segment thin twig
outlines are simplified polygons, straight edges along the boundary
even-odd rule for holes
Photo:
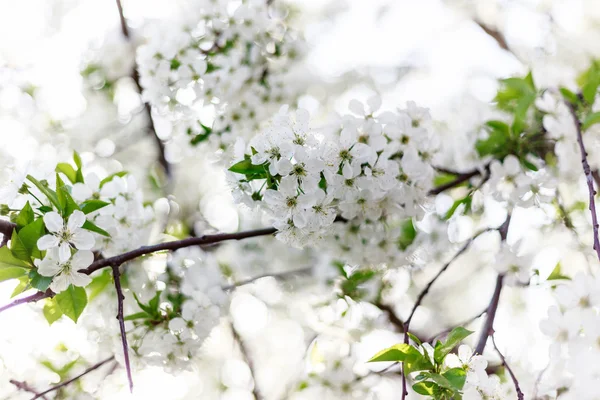
[[[99,368],[103,365],[109,362],[115,358],[112,356],[95,364],[84,371],[80,374],[71,379],[57,385],[43,392],[38,394],[30,400],[35,400],[41,397],[45,399],[44,395],[53,391],[55,391],[79,379],[89,373]]]
[[[453,327],[448,328],[432,336],[428,339],[423,342],[427,342],[432,343],[435,339],[440,337],[449,333],[456,327],[463,327],[468,324],[471,323],[482,316],[487,312],[487,306],[485,309],[480,312],[476,315],[458,324],[457,324]]]
[[[228,285],[222,286],[223,291],[227,291],[242,286],[252,283],[260,279],[268,277],[272,277],[276,279],[281,279],[290,276],[298,275],[308,273],[312,271],[313,267],[312,266],[294,270],[286,271],[275,273],[266,273],[253,277]]]
[[[8,304],[4,306],[0,307],[0,312],[2,312],[18,305],[27,303],[31,302],[35,302],[45,298],[53,297],[55,295],[50,289],[45,292],[40,291],[32,295],[15,300]]]
[[[239,348],[243,358],[245,362],[248,366],[254,383],[253,394],[256,400],[260,400],[263,398],[258,388],[254,364],[249,354],[249,351],[245,344],[243,340],[235,328],[234,323],[232,321],[230,325],[234,341],[238,343]]]
[[[503,34],[499,31],[487,25],[480,21],[476,20],[474,22],[489,36],[495,40],[499,47],[509,52],[514,54],[509,47],[507,42]]]
[[[594,236],[593,241],[594,242],[593,249],[595,250],[599,260],[600,260],[600,249],[599,226],[595,203],[595,196],[597,193],[594,187],[594,178],[591,169],[587,160],[587,152],[583,141],[581,121],[579,119],[574,108],[573,104],[565,100],[566,105],[569,109],[574,121],[577,133],[577,139],[582,159],[581,160],[589,192],[589,208],[592,217],[593,231]]]
[[[482,234],[491,230],[492,229],[486,229],[477,233],[466,242],[454,255],[440,270],[428,283],[425,287],[420,293],[404,325],[408,331],[409,325],[417,309],[421,304],[423,300],[433,285],[437,280],[448,268],[457,258],[465,252],[476,238]]]
[[[441,193],[447,190],[458,186],[474,177],[482,174],[482,170],[478,169],[473,169],[473,170],[461,173],[455,172],[442,168],[436,168],[442,172],[451,173],[452,175],[456,175],[455,179],[449,182],[436,187],[432,189],[428,192],[428,195],[436,195]],[[483,170],[485,171],[489,169],[489,164],[486,164]]]
[[[405,332],[405,325],[403,321],[399,318],[393,309],[392,306],[378,302],[374,304],[374,305],[387,314],[388,318],[389,321],[398,328],[400,332]]]
[[[146,102],[143,103],[149,120],[149,133],[154,139],[157,146],[158,154],[158,161],[169,178],[171,174],[170,164],[167,160],[165,154],[165,147],[164,143],[157,134],[152,115],[150,105]],[[127,23],[125,16],[124,18],[123,8],[120,0],[116,0],[118,10],[119,14],[122,34],[129,41],[131,41],[131,37]],[[141,97],[143,90],[140,81],[139,73],[136,64],[131,74],[133,80]]]
[[[133,390],[133,383],[130,363],[128,350],[128,346],[125,328],[124,316],[123,307],[123,303],[124,297],[121,285],[119,266],[115,264],[112,268],[115,285],[117,296],[118,308],[117,317],[119,324],[123,349],[125,366],[129,383],[130,392],[134,391]]]
[[[494,336],[492,333],[491,337],[493,345],[501,359],[503,364],[509,373],[514,384],[517,394],[517,396],[518,400],[524,400],[524,396],[522,391],[521,390],[519,383],[515,375],[510,367],[506,361],[505,357],[504,356],[497,347]]]
[[[475,353],[479,354],[483,354],[487,341],[488,337],[493,333],[493,325],[496,313],[499,303],[500,296],[503,285],[504,274],[499,274],[497,277],[495,289],[491,300],[487,309],[487,317],[483,328],[476,348]]]
[[[28,385],[27,382],[23,381],[23,382],[12,379],[8,381],[20,390],[34,394],[36,397],[34,398],[41,398],[45,400],[48,400],[46,396],[43,394],[38,393],[35,389]]]

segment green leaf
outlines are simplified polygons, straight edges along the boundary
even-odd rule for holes
[[[413,333],[408,332],[407,335],[408,333],[409,338],[415,342],[419,346],[423,345],[419,338],[412,334]]]
[[[444,388],[450,389],[454,389],[453,385],[443,376],[439,374],[435,373],[431,373],[430,376],[431,379],[440,386]]]
[[[43,309],[44,316],[49,324],[51,325],[63,316],[63,313],[56,300],[52,298],[48,298],[50,299],[46,299]]]
[[[412,386],[413,390],[417,393],[426,396],[434,396],[434,394],[438,385],[433,382],[432,382],[426,381],[428,382],[421,382],[417,383]]]
[[[116,177],[122,177],[126,175],[128,173],[125,171],[121,171],[112,174],[103,179],[100,183],[99,186],[101,188],[107,183],[111,181]]]
[[[137,296],[133,293],[135,300],[140,308],[141,309],[150,316],[154,318],[160,317],[160,313],[158,308],[160,296],[161,292],[159,290],[154,297],[150,301],[147,305],[141,302]]]
[[[26,262],[30,265],[34,265],[31,259],[31,254],[23,242],[16,230],[13,230],[11,240],[11,246],[10,250],[14,257],[18,259]]]
[[[48,277],[40,275],[37,271],[32,269],[29,273],[30,281],[31,286],[39,291],[44,292],[48,289],[52,281],[53,277]]]
[[[485,123],[485,125],[489,128],[487,129],[491,132],[497,131],[500,134],[507,136],[511,135],[510,134],[510,129],[509,125],[502,121],[496,120],[490,120]]]
[[[83,213],[84,211],[84,214],[88,214],[104,207],[108,206],[110,203],[104,201],[98,200],[92,199],[94,200],[88,200],[81,204],[80,208]]]
[[[71,319],[76,323],[87,304],[87,295],[84,288],[71,285],[64,291],[55,296],[56,301],[64,315],[68,316]]]
[[[29,281],[29,276],[25,275],[18,278],[19,283],[12,292],[10,297],[12,298],[22,293],[29,288],[30,288]],[[0,275],[2,271],[3,270],[0,270]]]
[[[451,384],[454,389],[458,390],[462,390],[464,386],[466,379],[466,371],[461,368],[452,368],[442,374],[445,379]]]
[[[36,179],[30,175],[28,175],[27,178],[30,181],[36,186],[41,193],[45,195],[48,200],[62,213],[62,209],[58,200],[57,194],[46,185],[48,183],[44,184]]]
[[[87,221],[83,224],[82,228],[99,234],[110,238],[110,234],[93,223],[88,220],[85,220]]]
[[[267,179],[267,173],[265,168],[267,164],[256,165],[252,164],[251,160],[247,155],[245,159],[231,166],[228,170],[237,173],[245,175],[248,180],[261,179]]]
[[[77,181],[77,172],[70,164],[66,163],[58,163],[55,170],[58,173],[62,173],[68,178],[71,183],[76,183]]]
[[[386,361],[390,362],[397,361],[404,361],[409,353],[411,348],[413,348],[410,344],[401,343],[388,348],[381,351],[374,355],[368,362],[379,362]]]
[[[580,100],[579,97],[568,89],[563,87],[559,89],[560,92],[565,99],[569,102],[575,105],[579,104]]]
[[[410,218],[403,221],[400,226],[400,235],[398,239],[398,246],[400,250],[406,250],[414,241],[416,237],[417,233],[411,218]]]
[[[82,168],[82,163],[80,155],[75,151],[73,153],[73,158],[77,168],[80,169]]]
[[[458,208],[463,204],[465,205],[465,211],[469,211],[471,206],[472,200],[471,193],[469,193],[463,198],[459,199],[454,202],[452,206],[446,213],[444,217],[445,221],[451,218],[455,213]]]
[[[86,288],[88,291],[88,299],[90,302],[96,297],[101,294],[111,281],[111,275],[107,270],[103,270],[101,273],[94,277],[90,283]]]
[[[27,271],[25,268],[15,267],[6,267],[4,268],[0,268],[0,282],[21,277],[27,275]]]
[[[37,245],[38,240],[45,234],[45,227],[44,222],[42,218],[38,218],[38,219],[24,227],[19,231],[18,235],[21,240],[21,242],[25,247],[30,255],[35,258],[40,259],[42,258],[42,254]]]
[[[585,119],[582,124],[582,128],[585,132],[588,128],[595,124],[600,123],[600,112],[595,112],[590,114],[585,118]]]
[[[64,190],[65,185],[61,178],[59,174],[57,172],[56,177],[56,192],[58,201],[60,205],[60,209],[63,210],[65,209],[67,202],[65,194],[66,190]]]
[[[30,224],[34,220],[35,216],[34,212],[29,202],[30,201],[28,201],[18,215],[15,221],[16,225],[17,223],[17,228],[19,229],[26,225]]]
[[[439,346],[436,345],[434,354],[434,358],[436,362],[441,364],[447,354],[451,352],[461,341],[473,333],[473,331],[470,331],[462,327],[455,327],[449,334],[445,342]]]
[[[562,274],[562,267],[560,262],[558,262],[553,270],[549,276],[548,276],[547,280],[570,280],[572,279],[568,276]]]
[[[147,319],[152,317],[144,311],[140,312],[127,316],[124,317],[124,320],[127,321],[139,319]]]
[[[0,247],[0,269],[4,268],[13,267],[31,268],[31,266],[26,262],[15,257],[7,246]]]
[[[588,70],[580,77],[579,81],[581,85],[581,92],[587,104],[593,104],[595,99],[596,94],[598,90],[598,86],[600,85],[600,68],[595,60]]]

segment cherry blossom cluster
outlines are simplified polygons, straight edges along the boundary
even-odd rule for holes
[[[499,377],[495,375],[489,375],[486,371],[488,364],[487,360],[482,356],[474,353],[472,349],[467,345],[462,345],[458,347],[457,354],[449,354],[444,358],[444,363],[447,368],[459,368],[466,371],[466,375],[465,384],[463,388],[463,394],[462,398],[466,400],[479,400],[483,399],[496,400],[501,400],[506,398],[503,394],[502,388]],[[434,349],[429,346],[430,354],[434,354]]]
[[[284,106],[274,119],[270,128],[252,139],[244,159],[231,166],[230,180],[236,201],[252,207],[260,205],[272,218],[280,239],[296,246],[302,246],[328,235],[336,218],[347,220],[349,226],[371,225],[370,232],[376,232],[376,240],[385,247],[384,238],[392,236],[388,241],[393,243],[399,232],[393,230],[393,218],[419,217],[423,215],[427,192],[431,188],[434,172],[430,163],[437,151],[436,137],[428,128],[430,117],[427,111],[410,102],[406,109],[374,115],[380,107],[380,98],[373,98],[368,101],[369,112],[359,101],[352,101],[350,107],[354,114],[346,116],[339,122],[339,129],[327,136],[310,130],[308,113],[302,109],[290,114]],[[386,231],[386,225],[392,225],[391,232]],[[341,244],[350,247],[351,242]]]
[[[560,397],[567,399],[593,399],[597,394],[597,378],[600,371],[596,361],[600,351],[599,345],[600,341],[600,284],[599,279],[580,272],[574,276],[572,280],[567,280],[557,286],[554,293],[558,305],[549,307],[547,319],[543,320],[540,325],[541,331],[551,339],[549,372],[549,376],[554,383],[551,389],[566,392]]]
[[[5,254],[2,258],[12,257],[16,266],[23,268],[23,274],[28,273],[31,280],[30,285],[43,292],[49,287],[54,293],[59,293],[71,286],[86,287],[92,280],[83,270],[92,264],[96,256],[106,257],[130,250],[146,243],[154,216],[152,208],[143,205],[140,192],[133,177],[124,172],[118,172],[100,179],[94,172],[84,178],[80,156],[75,153],[75,167],[68,163],[60,163],[53,169],[31,165],[11,168],[8,180],[1,193],[2,213],[9,216],[16,225],[10,241],[10,254]]]
[[[210,254],[203,252],[199,247],[181,249],[173,253],[166,271],[158,277],[153,286],[164,286],[164,290],[151,294],[155,297],[146,306],[142,300],[137,299],[138,305],[144,311],[128,317],[133,321],[134,331],[132,335],[134,349],[139,357],[138,361],[148,365],[157,365],[173,371],[192,368],[191,360],[198,356],[198,352],[213,328],[218,325],[229,300],[223,289],[223,275],[215,258]]]
[[[301,42],[296,39],[296,34],[287,28],[285,18],[279,18],[276,11],[265,0],[236,2],[226,0],[199,5],[198,18],[189,17],[190,21],[176,30],[170,25],[156,31],[138,51],[137,60],[144,100],[150,103],[161,114],[175,121],[174,134],[182,137],[194,144],[208,140],[218,145],[233,143],[237,137],[250,137],[262,122],[275,113],[282,103],[293,102],[300,92],[284,78],[294,62],[302,53]]]

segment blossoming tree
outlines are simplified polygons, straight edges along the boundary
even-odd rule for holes
[[[109,399],[132,398],[205,399],[597,399],[600,371],[596,358],[600,351],[600,243],[596,201],[600,179],[599,42],[578,44],[578,39],[598,37],[598,7],[592,0],[577,2],[586,28],[569,31],[563,2],[484,2],[497,8],[494,19],[470,2],[438,4],[520,66],[520,73],[494,80],[494,99],[472,100],[445,117],[412,100],[396,102],[386,89],[364,76],[345,76],[332,83],[306,68],[311,52],[306,12],[300,5],[270,0],[195,0],[174,2],[153,18],[141,18],[134,0],[107,5],[53,1],[47,28],[58,59],[19,63],[9,56],[0,59],[1,155],[0,214],[0,399]],[[528,47],[502,30],[515,15],[529,15],[548,35]],[[87,13],[98,16],[102,40],[89,42],[72,37],[71,17],[79,21]],[[346,102],[345,89],[356,81],[370,90]],[[80,43],[74,62],[56,49]],[[63,74],[78,82],[75,89],[56,84]],[[56,63],[58,75],[39,74]],[[341,113],[333,111],[341,98]]]

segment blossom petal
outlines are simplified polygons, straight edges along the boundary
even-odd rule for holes
[[[70,282],[66,274],[60,274],[54,278],[50,286],[50,288],[53,292],[58,293],[59,293],[67,289],[70,284]]]
[[[37,246],[39,250],[47,250],[58,246],[60,241],[58,237],[53,235],[43,235],[37,242]]]
[[[70,271],[70,272],[67,277],[70,282],[75,286],[85,287],[86,286],[91,282],[91,278],[88,275],[74,271]]]
[[[52,211],[45,214],[43,218],[46,228],[51,232],[56,233],[62,230],[64,226],[64,221],[62,217],[56,212]]]
[[[68,242],[61,242],[59,246],[59,261],[63,263],[68,261],[71,257],[71,248]]]
[[[67,227],[69,231],[73,232],[76,228],[80,228],[85,223],[86,219],[85,215],[82,211],[76,210],[71,214],[68,220]]]
[[[93,253],[87,250],[82,250],[84,251],[79,251],[75,253],[71,262],[72,268],[75,271],[88,267],[93,262],[94,258]]]
[[[71,240],[77,249],[82,250],[89,250],[95,245],[95,240],[91,232],[81,229],[77,229],[73,234]]]
[[[78,201],[83,201],[89,199],[93,194],[92,189],[86,185],[82,183],[75,183],[77,184],[73,185],[72,192],[71,194],[74,199]]]

